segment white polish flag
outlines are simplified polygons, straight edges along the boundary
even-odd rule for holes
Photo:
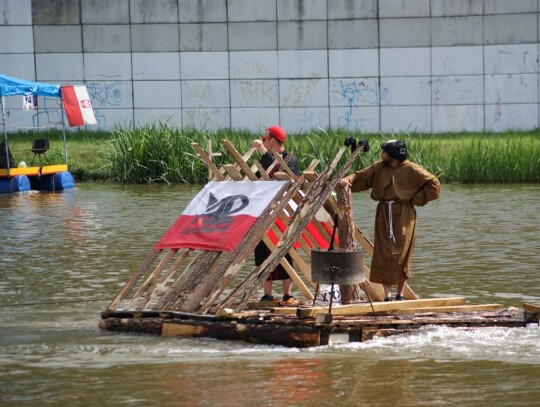
[[[261,214],[284,185],[286,181],[220,181],[216,182],[210,182],[198,193],[168,231],[164,234],[154,248],[158,249],[186,248],[219,251],[233,251],[242,240]]]
[[[82,85],[80,86],[61,86],[62,101],[64,106],[70,127],[86,125],[92,125],[97,123],[92,107],[89,95],[86,86]]]

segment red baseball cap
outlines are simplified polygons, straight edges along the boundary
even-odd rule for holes
[[[286,140],[286,134],[283,128],[279,126],[272,126],[266,129],[271,133],[274,138],[282,142],[285,142]]]

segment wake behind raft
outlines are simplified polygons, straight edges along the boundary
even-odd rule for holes
[[[347,148],[342,147],[336,156],[319,174],[314,171],[319,162],[314,160],[300,176],[293,174],[279,155],[275,155],[275,165],[280,164],[284,171],[275,173],[273,178],[252,157],[253,148],[241,155],[229,141],[221,140],[224,149],[234,161],[217,168],[207,153],[195,142],[193,147],[210,170],[211,180],[190,203],[177,220],[152,249],[149,255],[101,314],[100,327],[104,330],[185,337],[203,337],[297,347],[306,347],[365,341],[374,337],[406,333],[428,325],[440,325],[470,329],[490,327],[521,327],[539,322],[540,306],[525,303],[523,309],[503,308],[497,304],[466,304],[466,297],[420,299],[408,285],[404,294],[406,301],[384,302],[383,286],[369,281],[370,271],[364,261],[364,255],[373,256],[373,246],[361,230],[351,224],[350,195],[335,187],[362,149],[356,148],[337,171],[337,165]],[[282,264],[301,294],[293,306],[258,301],[257,291],[277,264]],[[262,239],[272,252],[261,266],[252,266],[247,260]],[[338,247],[333,249],[334,237]],[[293,264],[286,259],[289,254]]]

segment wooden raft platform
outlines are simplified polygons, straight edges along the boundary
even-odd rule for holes
[[[332,322],[325,322],[322,313],[317,317],[301,317],[302,313],[310,312],[312,308],[281,308],[247,311],[240,314],[219,315],[211,316],[169,311],[107,311],[102,313],[101,328],[112,331],[145,333],[158,335],[197,338],[212,338],[222,340],[232,340],[300,348],[366,341],[378,337],[384,337],[399,334],[406,334],[427,326],[446,326],[459,329],[473,329],[493,327],[518,328],[532,323],[538,324],[540,313],[540,307],[528,304],[524,304],[524,309],[512,308],[502,309],[498,304],[461,306],[453,305],[431,307],[437,311],[429,311],[427,304],[456,303],[461,302],[463,298],[451,298],[442,300],[414,300],[405,302],[410,309],[403,308],[403,303],[382,303],[374,304],[376,311],[360,315],[333,315]]]
[[[383,286],[369,281],[370,269],[364,265],[365,281],[360,284],[338,287],[348,298],[341,297],[344,305],[334,304],[330,315],[328,303],[317,297],[319,286],[312,281],[310,260],[312,249],[323,250],[333,246],[332,230],[338,233],[339,241],[354,251],[357,244],[368,257],[373,255],[373,245],[360,229],[347,220],[343,207],[350,207],[350,202],[343,202],[343,191],[338,190],[337,199],[333,194],[335,188],[361,150],[356,148],[332,176],[347,148],[342,147],[331,162],[318,174],[314,171],[318,163],[315,159],[299,177],[295,175],[279,155],[275,155],[275,164],[282,168],[270,178],[271,167],[266,170],[252,157],[253,147],[242,156],[228,140],[221,140],[222,146],[235,162],[217,167],[212,160],[213,154],[209,145],[208,154],[195,142],[193,148],[208,167],[211,182],[251,181],[260,182],[276,180],[286,181],[240,243],[232,252],[185,248],[152,249],[149,255],[102,313],[99,325],[104,330],[186,337],[203,337],[298,347],[329,345],[336,343],[365,341],[374,337],[406,333],[430,325],[444,325],[464,329],[491,327],[522,327],[530,323],[539,323],[540,306],[525,303],[523,309],[512,308],[504,309],[498,304],[466,304],[465,297],[430,299],[422,299],[407,285],[404,294],[406,301],[384,303]],[[278,304],[258,302],[258,293],[265,280],[278,264],[282,265],[294,282],[298,299],[294,306],[283,307]],[[271,254],[262,265],[249,269],[246,260],[252,256],[256,245],[263,239]],[[312,306],[315,297],[324,307]],[[293,265],[288,261],[286,255],[293,259]]]

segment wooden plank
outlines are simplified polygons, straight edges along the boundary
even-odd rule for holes
[[[193,141],[192,145],[195,150],[208,167],[208,168],[216,179],[219,181],[221,181],[225,180],[225,176],[222,173],[208,156],[206,152],[198,143],[194,142]]]
[[[279,164],[284,171],[288,174],[291,179],[296,180],[298,177],[290,168],[280,155],[276,153],[272,153],[275,159]]]
[[[298,308],[294,307],[273,307],[269,310],[274,314],[279,315],[296,315],[297,311]]]
[[[267,172],[259,161],[255,161],[255,165],[261,177],[261,179],[265,180],[270,181],[271,179]]]
[[[114,310],[118,305],[127,295],[133,288],[137,283],[140,278],[144,275],[149,267],[161,251],[161,250],[152,249],[152,251],[150,254],[140,266],[136,273],[134,273],[110,304],[107,306],[107,310]]]
[[[313,172],[314,170],[320,162],[318,159],[313,159],[311,163],[308,166],[304,172]]]
[[[235,165],[230,164],[227,164],[223,165],[223,168],[230,177],[234,180],[242,180],[242,176],[241,174]]]
[[[229,153],[235,160],[238,165],[242,170],[249,180],[254,181],[259,179],[251,170],[250,166],[246,162],[244,158],[240,154],[228,140],[221,140],[222,145],[226,148]],[[247,156],[250,156],[254,149],[253,147],[251,153]]]
[[[357,304],[338,306],[332,308],[332,315],[365,315],[374,312],[400,310],[404,310],[418,308],[449,306],[464,305],[465,301],[465,297],[452,297],[448,298],[416,300],[389,302],[379,302],[371,304]],[[296,315],[301,318],[313,318],[318,314],[328,312],[327,308],[321,307],[314,307],[310,308],[299,308]]]
[[[523,306],[524,309],[528,311],[536,313],[540,313],[540,306],[528,303],[524,303]]]

